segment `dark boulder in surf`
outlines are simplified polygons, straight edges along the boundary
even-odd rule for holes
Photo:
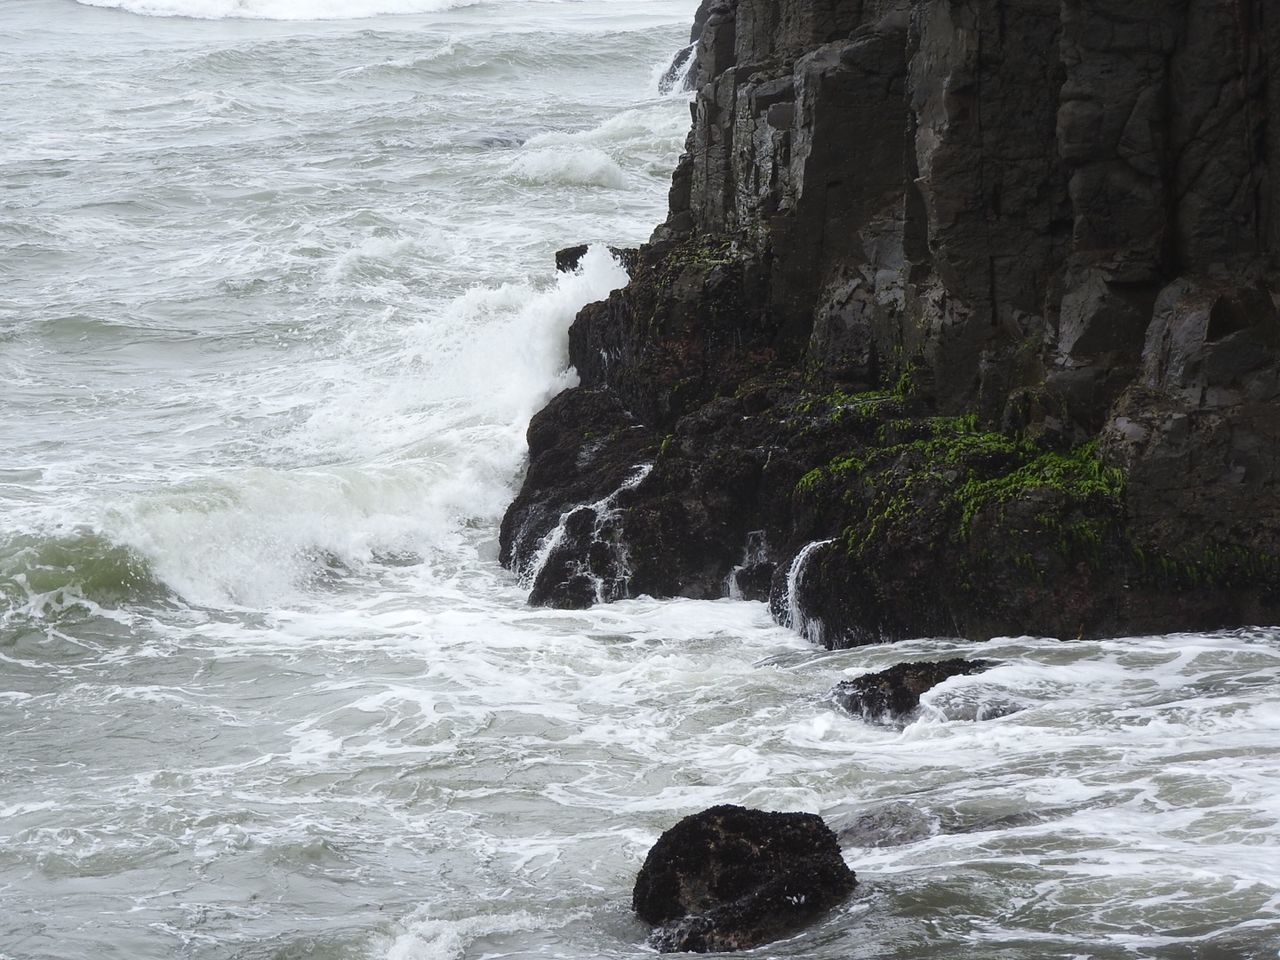
[[[844,862],[835,836],[818,815],[761,811],[723,804],[685,818],[658,838],[638,875],[633,892],[633,908],[640,918],[656,927],[649,942],[661,952],[718,952],[747,949],[778,938],[811,921],[848,897],[858,880]]]
[[[565,273],[572,272],[578,268],[582,259],[589,249],[589,244],[580,244],[561,249],[556,251],[555,257],[556,271]]]
[[[838,684],[832,691],[832,699],[847,712],[872,722],[897,721],[905,719],[919,707],[921,695],[946,680],[954,676],[980,673],[996,665],[993,661],[954,658],[942,661],[906,663],[898,664],[886,670],[864,675]]]

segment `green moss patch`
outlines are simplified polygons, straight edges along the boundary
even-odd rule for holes
[[[1239,545],[1203,546],[1174,553],[1152,553],[1133,544],[1130,549],[1139,573],[1143,579],[1163,584],[1171,588],[1237,587],[1266,586],[1275,592],[1280,592],[1280,556],[1253,550]]]
[[[970,475],[955,493],[962,509],[960,523],[961,534],[967,536],[974,518],[979,511],[989,506],[1000,505],[1040,489],[1053,491],[1068,503],[1074,505],[1094,505],[1119,511],[1124,490],[1124,473],[1118,469],[1105,466],[1098,454],[1096,442],[1091,442],[1066,453],[1043,451],[1006,474],[986,478]],[[1097,530],[1080,533],[1088,541],[1097,540],[1101,535]]]
[[[851,555],[860,556],[886,537],[920,540],[922,547],[940,536],[954,544],[969,541],[978,515],[990,516],[999,527],[1003,524],[1007,507],[1020,502],[1019,516],[1008,525],[1015,540],[1030,533],[1057,543],[1060,553],[1074,555],[1094,553],[1118,530],[1124,495],[1124,473],[1103,463],[1094,443],[1064,452],[1044,448],[1027,439],[979,429],[975,416],[885,419],[876,432],[874,442],[841,455],[805,474],[795,486],[795,495],[818,505],[823,512],[834,510],[844,515],[844,542]]]

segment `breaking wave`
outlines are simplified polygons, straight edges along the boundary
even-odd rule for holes
[[[336,354],[310,368],[307,376],[319,386],[315,409],[275,438],[277,463],[238,466],[142,492],[98,511],[93,532],[79,530],[69,539],[22,538],[0,552],[0,573],[19,579],[5,597],[39,615],[80,595],[108,606],[170,590],[187,602],[210,606],[266,607],[332,588],[351,577],[376,577],[416,564],[445,579],[469,530],[495,525],[512,493],[511,486],[525,452],[523,435],[530,416],[554,393],[577,382],[566,358],[566,331],[580,307],[625,283],[626,273],[602,246],[591,247],[579,272],[558,275],[552,284],[513,283],[473,287],[413,325],[366,329],[347,339]],[[399,244],[385,243],[360,248],[373,260],[404,254]],[[372,268],[358,259],[338,262],[343,271]]]
[[[0,593],[4,606],[0,617],[19,615],[42,617],[54,616],[72,608],[92,610],[132,603],[163,600],[169,593],[145,557],[134,550],[88,527],[75,527],[64,532],[21,534],[0,543]]]
[[[547,149],[531,152],[517,159],[508,169],[508,175],[514,179],[535,183],[553,183],[621,189],[626,186],[625,175],[617,163],[602,150],[588,148],[574,151],[557,149]]]

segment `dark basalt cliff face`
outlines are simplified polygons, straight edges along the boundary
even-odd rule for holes
[[[776,615],[831,645],[933,633],[1090,635],[1280,621],[1280,11],[1258,0],[717,0],[702,5],[692,132],[672,184],[669,219],[635,258],[630,286],[580,312],[569,339],[582,386],[559,396],[530,425],[530,472],[503,525],[503,561],[533,579],[532,602],[574,606],[633,594],[771,597]]]

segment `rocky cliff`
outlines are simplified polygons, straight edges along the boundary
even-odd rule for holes
[[[529,474],[502,527],[503,560],[531,580],[531,602],[573,606],[635,594],[770,597],[777,617],[832,645],[932,633],[1089,635],[1207,628],[1280,619],[1280,14],[1257,0],[713,0],[700,10],[692,131],[672,184],[669,217],[635,258],[630,286],[580,312],[569,340],[582,385],[557,397],[531,424]]]

